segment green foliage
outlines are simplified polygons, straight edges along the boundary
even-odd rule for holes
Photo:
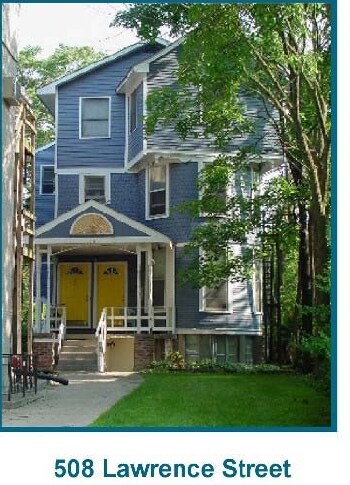
[[[74,47],[61,44],[52,54],[46,58],[42,58],[42,48],[38,46],[30,46],[26,47],[19,53],[18,74],[18,78],[21,85],[25,87],[27,95],[32,103],[37,122],[37,146],[41,146],[49,142],[54,140],[54,120],[51,114],[47,110],[38,97],[36,93],[39,88],[55,80],[79,69],[104,57],[104,53],[95,51],[90,47]]]
[[[323,386],[329,389],[330,385],[331,359],[331,343],[330,336],[322,332],[321,332],[316,336],[312,336],[307,338],[303,338],[301,342],[297,347],[296,351],[296,365],[299,370],[305,373],[312,373],[314,377],[322,382]]]
[[[205,285],[214,286],[226,278],[238,281],[250,279],[255,265],[269,255],[271,246],[278,241],[282,249],[287,253],[297,245],[297,232],[295,211],[299,201],[308,197],[304,187],[297,187],[288,179],[282,176],[277,177],[267,184],[262,195],[257,189],[259,172],[255,170],[256,181],[251,182],[251,164],[259,161],[257,155],[248,151],[243,151],[234,156],[222,155],[204,169],[199,176],[198,185],[201,195],[200,199],[183,205],[179,210],[187,212],[192,216],[205,215],[205,223],[195,228],[192,234],[191,241],[186,248],[187,254],[192,258],[192,262],[181,274],[182,282],[190,282],[195,288]],[[239,255],[231,249],[236,245],[244,248]],[[293,273],[293,284],[298,280]]]
[[[168,354],[165,360],[151,362],[151,372],[185,371],[197,372],[201,373],[205,372],[218,373],[252,374],[269,373],[278,373],[283,372],[279,366],[270,364],[249,365],[249,364],[240,363],[220,362],[222,363],[215,362],[210,359],[205,359],[192,362],[186,362],[181,354],[178,351]]]

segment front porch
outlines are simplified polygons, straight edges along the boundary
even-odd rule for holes
[[[166,236],[153,230],[95,202],[90,201],[51,222],[38,230],[36,241],[36,265],[35,334],[57,334],[59,348],[66,333],[95,334],[98,339],[98,354],[105,354],[108,335],[164,334],[169,335],[175,333],[175,266],[174,247]]]

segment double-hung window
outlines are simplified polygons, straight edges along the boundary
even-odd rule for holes
[[[110,105],[111,101],[110,97],[88,97],[84,98],[80,98],[80,138],[106,138],[110,137]]]
[[[223,280],[220,284],[212,288],[204,287],[202,291],[203,297],[202,305],[203,311],[214,312],[226,312],[229,310],[228,301],[228,280]]]
[[[130,133],[131,133],[135,131],[137,127],[137,90],[135,89],[132,93],[129,98],[129,129]]]
[[[154,165],[149,167],[148,172],[148,206],[147,217],[150,218],[162,217],[167,216],[167,203],[168,193],[167,195],[168,187],[168,182],[167,184],[168,176],[167,172],[169,167],[165,165]]]
[[[110,187],[109,189],[110,181],[108,175],[80,175],[80,203],[83,203],[89,200],[94,200],[104,204],[109,201],[110,197]]]
[[[50,195],[54,193],[55,187],[55,181],[54,166],[42,166],[41,169],[41,176],[40,193],[43,195]]]

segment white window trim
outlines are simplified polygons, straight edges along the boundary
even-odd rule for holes
[[[55,181],[56,183],[55,165],[53,164],[46,164],[40,166],[40,175],[39,194],[41,196],[54,196],[56,192],[56,188]],[[52,193],[43,193],[42,189],[43,177],[44,168],[52,168],[54,171],[54,189]]]
[[[206,304],[206,300],[205,296],[207,287],[205,286],[199,289],[199,311],[202,312],[213,314],[218,314],[225,315],[232,314],[232,307],[233,305],[232,298],[230,298],[231,292],[231,286],[230,281],[231,280],[227,279],[227,310],[223,310],[217,309],[207,308]]]
[[[145,196],[146,200],[145,207],[145,219],[148,220],[160,219],[169,217],[169,186],[170,188],[169,179],[169,163],[165,164],[166,170],[166,175],[165,179],[166,183],[165,189],[166,193],[165,202],[165,214],[157,215],[150,215],[150,193],[149,188],[150,176],[149,171],[150,173],[150,166],[146,167],[145,188]]]
[[[88,176],[104,177],[105,199],[106,199],[105,204],[107,204],[111,202],[111,174],[107,172],[94,172],[92,173],[86,172],[82,174],[79,174],[79,204],[85,203],[85,177]]]
[[[79,97],[79,139],[84,139],[88,140],[93,139],[106,139],[111,138],[111,96],[82,96],[84,97]],[[108,136],[82,136],[82,122],[81,124],[82,118],[81,119],[82,113],[82,100],[84,100],[85,99],[108,99],[109,101],[108,124]]]

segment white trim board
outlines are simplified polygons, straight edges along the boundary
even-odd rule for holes
[[[36,153],[39,153],[46,150],[47,149],[48,149],[54,145],[55,145],[56,142],[54,141],[49,143],[48,143],[36,149]]]
[[[63,214],[46,224],[42,226],[37,230],[36,234],[38,237],[51,229],[73,217],[78,215],[90,208],[94,208],[99,211],[112,217],[118,221],[124,223],[137,230],[146,234],[152,243],[152,239],[162,242],[170,243],[171,241],[167,236],[144,225],[106,206],[95,201],[91,200],[86,202]],[[123,239],[123,242],[127,242],[131,239],[135,239],[140,240],[140,237],[134,238],[114,238],[113,243],[116,239],[119,241]],[[66,238],[58,238],[62,240]],[[43,241],[41,244],[45,244]]]

